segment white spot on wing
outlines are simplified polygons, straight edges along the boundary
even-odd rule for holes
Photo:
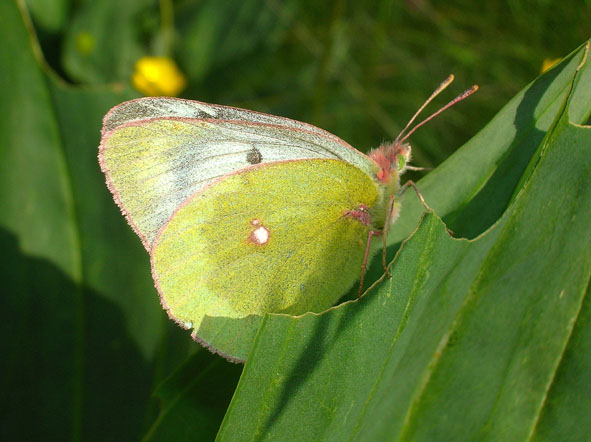
[[[269,235],[269,231],[263,226],[262,226],[258,228],[253,232],[254,239],[255,239],[257,243],[262,244],[266,243],[268,241]]]
[[[261,223],[258,219],[251,220],[251,225],[256,227],[251,233],[249,239],[251,242],[257,245],[263,245],[267,243],[269,239],[270,233],[268,229],[263,225]]]

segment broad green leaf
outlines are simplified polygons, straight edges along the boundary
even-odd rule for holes
[[[591,294],[588,289],[566,349],[563,355],[551,386],[545,399],[544,407],[532,432],[532,440],[549,442],[568,438],[568,440],[579,441],[589,440],[589,410],[591,410],[591,383],[588,376],[591,371],[591,310]]]
[[[0,103],[3,117],[0,121],[0,187],[12,190],[0,192],[0,226],[18,235],[21,249],[27,254],[48,259],[74,280],[80,280],[81,274],[78,233],[73,219],[74,215],[73,199],[63,151],[59,147],[60,141],[54,115],[43,110],[51,105],[51,98],[43,75],[34,58],[28,35],[14,2],[1,2],[0,25],[4,43],[0,46],[0,82],[5,86],[0,89]],[[50,224],[38,222],[42,219],[56,221]]]
[[[151,280],[147,255],[121,216],[106,188],[96,158],[102,117],[110,107],[132,96],[128,91],[117,92],[113,89],[83,90],[66,86],[43,68],[35,56],[36,43],[26,28],[27,18],[18,10],[16,2],[0,2],[0,82],[0,107],[3,117],[0,121],[0,238],[1,245],[0,272],[3,284],[0,307],[7,316],[0,327],[5,338],[0,345],[3,371],[0,388],[4,391],[2,437],[7,440],[130,440],[138,438],[157,410],[150,398],[154,385],[185,357],[188,349],[198,347],[165,318]]]
[[[350,302],[321,315],[309,314],[299,318],[269,314],[264,318],[231,405],[217,439],[223,440],[283,440],[295,437],[299,440],[526,440],[534,435],[545,440],[567,439],[582,440],[589,433],[581,431],[591,410],[585,387],[578,391],[569,385],[590,385],[589,358],[585,341],[588,313],[586,296],[591,278],[591,238],[588,225],[591,214],[591,129],[571,123],[587,120],[591,90],[589,63],[575,76],[582,49],[550,74],[558,82],[560,72],[571,72],[561,85],[553,82],[538,90],[535,83],[523,94],[512,121],[527,121],[535,129],[539,120],[546,119],[546,135],[532,128],[524,137],[536,144],[511,190],[499,193],[509,206],[501,218],[475,240],[449,238],[439,218],[429,212],[411,238],[403,244],[392,268],[392,276],[358,302]],[[484,140],[494,152],[499,141],[507,146],[514,137],[501,132]],[[537,119],[520,113],[520,109],[555,109]],[[567,402],[580,406],[569,419],[552,420],[568,413]],[[506,108],[495,121],[509,121]],[[555,88],[555,100],[543,100]]]

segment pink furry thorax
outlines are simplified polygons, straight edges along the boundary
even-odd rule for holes
[[[391,181],[392,177],[398,177],[403,171],[406,165],[410,160],[411,146],[407,143],[401,143],[395,140],[394,142],[383,144],[379,147],[370,151],[368,155],[375,163],[378,166],[379,170],[376,176],[381,183],[387,184]],[[401,156],[405,160],[401,168],[399,162]]]

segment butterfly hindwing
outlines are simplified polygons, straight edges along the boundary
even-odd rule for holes
[[[227,176],[197,193],[178,209],[159,233],[151,253],[153,275],[164,305],[173,319],[187,327],[192,327],[198,339],[201,322],[206,317],[239,318],[271,312],[299,314],[309,311],[321,311],[333,305],[358,279],[369,228],[358,220],[347,215],[347,211],[360,205],[372,206],[380,196],[378,186],[362,171],[346,162],[320,159],[266,164]],[[232,355],[234,346],[225,349],[217,342],[209,343],[225,354]]]

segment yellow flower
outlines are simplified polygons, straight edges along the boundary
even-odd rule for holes
[[[544,59],[541,69],[541,73],[543,73],[550,69],[551,68],[561,60],[561,58],[557,58],[553,59],[545,58],[547,59]]]
[[[149,96],[175,96],[185,88],[186,84],[186,79],[173,60],[167,57],[152,57],[146,56],[138,60],[135,65],[135,70],[132,77],[132,85],[139,91]]]

